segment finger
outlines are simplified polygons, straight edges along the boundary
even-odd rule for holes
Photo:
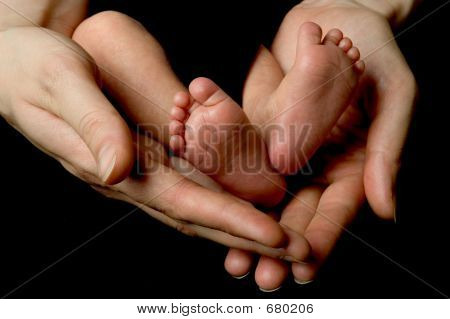
[[[96,69],[86,52],[69,39],[60,34],[49,31],[44,32],[31,28],[22,30],[22,35],[27,38],[31,48],[47,48],[43,50],[35,50],[33,59],[29,59],[29,52],[22,50],[16,50],[14,54],[28,53],[17,58],[24,65],[19,71],[27,71],[20,78],[24,83],[21,100],[47,111],[60,118],[70,125],[85,143],[96,160],[97,168],[97,175],[104,183],[115,183],[124,178],[129,172],[133,163],[133,150],[130,132],[124,121],[102,93],[96,81]]]
[[[287,206],[283,212],[280,223],[285,228],[285,232],[288,237],[288,245],[286,249],[287,256],[293,257],[297,261],[289,260],[293,262],[306,260],[310,252],[310,248],[308,242],[304,241],[304,237],[294,235],[303,234],[305,228],[309,224],[313,217],[322,192],[320,187],[313,186],[301,190]],[[261,290],[269,291],[279,288],[287,276],[287,266],[278,258],[260,258],[255,278]],[[252,261],[245,252],[237,251],[230,251],[226,259],[227,271],[234,276],[239,276],[250,269]]]
[[[123,119],[99,89],[92,73],[75,64],[74,69],[66,74],[61,74],[62,79],[55,85],[51,101],[45,106],[68,123],[76,131],[86,144],[97,161],[98,176],[107,184],[117,183],[128,175],[132,167],[134,151],[130,131]]]
[[[400,70],[391,73],[395,75],[395,79],[392,79],[376,86],[376,105],[374,118],[369,131],[364,174],[364,184],[368,200],[375,213],[383,218],[393,218],[395,214],[395,191],[396,179],[399,168],[401,154],[407,135],[412,116],[413,108],[417,89],[414,78],[409,69],[403,60],[398,63]]]
[[[183,177],[179,174],[165,166],[161,165],[159,169],[153,169],[152,174],[132,179],[128,179],[118,185],[116,189],[134,195],[136,200],[166,214],[174,219],[220,230],[235,236],[253,240],[270,247],[282,247],[285,241],[285,236],[281,227],[268,216],[259,211],[249,204],[244,203],[227,194],[209,190]]]
[[[317,186],[311,186],[300,190],[289,203],[283,211],[280,220],[280,224],[287,228],[286,231],[288,235],[293,232],[299,234],[303,234],[306,228],[314,217],[319,200],[323,190]],[[266,257],[259,260],[258,266],[255,274],[255,278],[258,285],[263,291],[271,291],[280,287],[288,275],[288,268],[286,264],[278,259],[268,258]],[[301,260],[306,260],[309,255],[310,251],[309,243],[296,240],[289,240],[286,250],[287,254],[291,256],[295,256]],[[303,253],[303,257],[298,255]]]
[[[196,169],[188,162],[180,157],[172,156],[170,159],[171,166],[179,173],[184,176],[200,185],[208,189],[213,190],[219,192],[223,192],[223,188],[215,181],[211,177]]]
[[[245,277],[250,273],[253,260],[253,256],[250,252],[238,249],[231,248],[228,253],[225,260],[224,265],[225,269],[229,274],[237,279],[241,279]]]
[[[7,47],[10,51],[4,50],[6,60],[10,57],[12,69],[8,69],[9,63],[3,65],[2,71],[9,76],[16,75],[16,82],[4,82],[3,85],[9,84],[13,85],[10,89],[16,94],[12,106],[19,108],[25,105],[38,107],[60,118],[70,125],[85,143],[96,160],[97,176],[106,183],[114,183],[124,178],[130,170],[133,163],[132,143],[128,127],[99,89],[95,76],[96,68],[89,58],[86,52],[69,39],[62,35],[48,30],[44,32],[38,28],[13,29],[8,36],[11,41]],[[64,143],[64,136],[55,131],[61,140],[58,144]],[[29,48],[23,46],[24,42]]]
[[[73,38],[93,56],[99,66],[102,79],[109,93],[120,103],[128,117],[136,124],[150,124],[146,129],[151,130],[159,140],[169,144],[169,133],[161,128],[169,123],[170,111],[173,105],[173,96],[180,91],[186,91],[185,87],[177,78],[172,70],[161,46],[138,22],[123,14],[116,12],[109,11],[97,14],[86,20],[75,31]]]
[[[286,224],[282,224],[283,229],[287,238],[288,246],[284,251],[285,255],[278,255],[277,258],[281,258],[288,261],[300,262],[305,260],[309,257],[310,249],[309,245],[305,238],[298,232],[296,232],[289,228]],[[222,188],[214,181],[209,177],[196,170],[190,163],[180,158],[172,157],[171,161],[178,172],[206,188],[220,192],[223,192]],[[274,213],[271,213],[267,215],[276,220],[280,219],[278,215]],[[236,198],[243,203],[248,204],[246,201]]]
[[[305,230],[315,215],[317,207],[323,191],[321,187],[313,185],[302,189],[296,194],[285,208],[282,213],[280,221],[280,224],[287,226],[292,230],[300,234],[304,234]]]
[[[258,263],[257,267],[255,271],[255,280],[259,288],[264,292],[273,292],[281,288],[281,286],[288,274],[289,270],[287,263],[281,260],[268,257],[264,256],[261,256]]]
[[[308,242],[304,236],[300,233],[295,231],[288,224],[281,222],[279,214],[271,211],[268,215],[273,219],[278,221],[278,222],[282,227],[286,236],[287,240],[287,244],[285,248],[286,255],[283,259],[290,262],[298,262],[302,263],[309,259],[311,251],[310,246]]]
[[[173,172],[168,166],[161,168],[160,163],[169,163],[165,154],[161,154],[164,150],[161,144],[153,140],[149,141],[146,136],[139,135],[136,138],[139,157],[138,160],[142,162],[139,166],[142,170],[136,178],[129,177],[128,180],[114,187],[95,187],[95,189],[107,196],[128,202],[140,208],[156,219],[188,235],[197,236],[211,240],[229,247],[233,247],[245,251],[251,251],[261,255],[265,255],[280,259],[281,258],[292,259],[283,248],[273,248],[265,246],[255,241],[237,237],[222,231],[199,225],[191,224],[185,221],[173,218],[169,216],[170,212],[165,214],[152,208],[152,200],[156,199],[165,190],[152,187],[149,182],[154,175],[145,175],[146,173],[151,174],[155,174],[163,172]],[[219,186],[210,180],[210,178],[198,172],[196,174],[195,169],[190,163],[179,158],[172,157],[170,161],[183,175],[195,181],[194,185],[198,184],[210,188],[219,194],[222,190]],[[248,202],[234,198],[242,205],[249,206]],[[156,159],[156,163],[151,161]]]
[[[283,211],[281,218],[280,223],[286,227],[285,231],[289,239],[286,250],[287,256],[293,256],[299,260],[306,260],[309,255],[310,249],[308,243],[298,239],[304,237],[292,236],[288,236],[293,233],[302,234],[314,216],[322,191],[321,187],[313,186],[300,190]],[[260,258],[255,275],[255,279],[259,287],[264,291],[271,291],[276,290],[282,285],[288,274],[288,268],[284,262],[276,258],[264,257],[266,258]],[[226,259],[227,271],[235,277],[243,274],[250,270],[252,260],[247,253],[239,251],[230,250]]]
[[[234,236],[222,231],[199,225],[187,223],[187,222],[175,219],[167,215],[148,206],[148,203],[142,203],[127,195],[135,191],[126,188],[128,187],[124,187],[119,191],[115,188],[118,186],[110,187],[102,187],[97,185],[92,187],[105,196],[130,203],[148,214],[153,218],[189,236],[195,236],[207,239],[223,245],[243,251],[250,251],[260,255],[269,256],[276,259],[283,259],[286,255],[284,248],[276,248],[268,247],[254,241]]]
[[[331,251],[345,228],[353,219],[364,201],[364,195],[362,175],[353,175],[336,181],[327,188],[323,194],[319,202],[316,214],[306,229],[304,234],[311,246],[312,251],[313,261],[307,264],[292,264],[292,270],[297,283],[305,283],[313,280],[319,268]]]

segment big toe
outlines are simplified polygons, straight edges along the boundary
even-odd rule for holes
[[[321,27],[317,24],[312,22],[306,22],[301,25],[299,29],[298,40],[298,44],[300,47],[310,45],[316,45],[321,43],[322,35],[322,31]]]
[[[189,90],[193,98],[200,103],[206,106],[212,106],[217,104],[226,99],[228,96],[220,87],[211,80],[203,77],[199,77],[191,82],[189,86]]]

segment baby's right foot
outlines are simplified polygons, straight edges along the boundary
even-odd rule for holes
[[[170,128],[170,146],[173,151],[188,161],[205,174],[209,175],[222,185],[226,189],[239,197],[264,206],[274,206],[283,198],[285,191],[285,183],[283,178],[271,168],[265,145],[255,128],[250,124],[243,110],[223,91],[214,83],[206,78],[198,78],[192,82],[189,88],[190,94],[181,91],[174,97],[175,107],[172,108]]]
[[[360,76],[364,70],[364,62],[359,60],[360,56],[359,50],[353,45],[350,39],[344,38],[342,32],[336,29],[329,31],[322,41],[322,30],[317,24],[309,22],[302,25],[299,30],[296,58],[293,66],[272,96],[268,107],[272,109],[273,115],[266,129],[266,140],[272,165],[280,172],[284,174],[291,174],[297,172],[307,161],[324,141],[328,133],[335,124],[344,110],[350,103],[357,86]]]

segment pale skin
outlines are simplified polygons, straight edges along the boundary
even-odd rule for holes
[[[138,56],[146,56],[148,64],[144,63],[144,69],[154,69],[163,65],[167,68],[162,74],[169,74],[173,83],[179,83],[175,76],[170,69],[165,59],[151,50],[156,47],[153,43],[143,52],[134,49],[131,54],[127,48],[134,44],[132,39],[138,38],[142,28],[130,18],[118,13],[108,12],[93,17],[85,21],[75,32],[74,38],[86,49],[110,72],[115,73],[116,64],[114,63],[115,59],[123,60],[125,55],[135,55],[130,57],[130,61],[136,61]],[[225,101],[226,110],[219,110],[221,120],[227,119],[227,116],[235,116],[242,112],[238,106],[222,91],[209,80],[205,79],[197,79],[190,85],[191,98],[185,90],[175,95],[175,102],[178,106],[171,110],[172,121],[179,122],[188,115],[188,108],[192,108],[195,103],[192,98],[198,101],[199,105],[195,105],[196,110],[204,105],[210,108],[218,107],[215,99],[221,102]],[[245,98],[249,98],[251,93],[261,96],[261,89],[265,92],[276,92],[283,78],[277,83],[273,82],[273,88],[261,87],[262,80],[267,78],[274,79],[274,76],[264,76],[265,67],[270,65],[274,73],[281,74],[281,69],[268,51],[262,50],[258,56],[246,87],[246,94]],[[280,222],[284,225],[289,225],[290,231],[301,232],[302,228],[297,228],[297,224],[289,221],[298,222],[298,227],[305,227],[313,215],[310,208],[306,207],[300,202],[295,200],[287,207]],[[335,29],[324,37],[323,48],[327,54],[329,47],[342,51],[342,57],[347,64],[342,67],[347,67],[357,60],[359,53],[352,57],[347,55],[352,47],[350,40],[344,37]],[[323,41],[320,28],[316,25],[306,24],[301,37],[304,42],[299,46],[318,45]],[[234,250],[227,260],[227,269],[238,278],[241,272],[239,262],[243,260],[250,261],[252,257],[246,253]],[[338,190],[348,185],[355,189],[352,194],[359,194],[359,199],[355,207],[363,201],[362,186],[353,182],[358,180],[352,176],[350,178],[346,178],[334,188]],[[257,269],[257,274],[264,272],[267,265],[274,268],[283,264],[278,262],[277,259],[263,258]],[[308,188],[300,192],[298,196],[310,198],[321,193],[321,185],[314,185],[311,190]],[[284,267],[278,267],[278,271],[267,278],[271,280],[281,278],[287,273]],[[105,35],[98,28],[97,19],[106,19],[111,23],[103,28]],[[362,70],[355,65],[355,69],[348,76],[357,78]],[[357,169],[352,168],[343,170],[343,175],[358,173]],[[112,36],[110,41],[104,40],[99,44],[97,38],[106,39],[106,32]],[[264,101],[268,107],[272,107],[270,95]],[[246,103],[247,108],[254,107],[264,111],[264,109],[250,103]],[[264,281],[258,283],[264,289],[272,289],[267,285]],[[118,38],[121,44],[128,43],[129,45],[119,46],[118,50],[115,42]],[[112,33],[111,28],[114,24],[120,26],[117,31]],[[303,220],[298,220],[297,214],[303,210]],[[136,67],[137,77],[141,77],[140,68]],[[162,92],[171,93],[167,88],[161,87]],[[145,83],[152,87],[151,77]],[[355,159],[360,159],[359,152],[355,152]],[[154,106],[149,104],[147,108],[151,112]],[[100,55],[96,52],[109,52],[105,55]],[[189,116],[192,117],[197,111],[193,110]],[[326,66],[326,60],[319,63]],[[347,99],[351,96],[352,92],[348,92]],[[319,96],[323,96],[324,92],[320,92]],[[250,111],[254,116],[258,113]],[[293,245],[287,246],[293,250]],[[334,58],[334,51],[330,57]],[[322,221],[323,226],[328,223]],[[357,207],[352,210],[356,213]],[[316,51],[313,56],[318,56]],[[308,205],[314,206],[314,202]],[[151,40],[147,37],[147,41]],[[317,100],[313,99],[313,103]]]
[[[351,222],[366,196],[376,215],[388,219],[395,218],[395,180],[399,166],[399,159],[411,118],[417,90],[415,80],[396,43],[392,41],[392,32],[388,22],[393,26],[400,25],[419,1],[341,1],[326,0],[322,1],[305,1],[293,9],[286,17],[274,41],[271,51],[279,66],[272,60],[265,50],[260,51],[261,58],[257,59],[263,67],[255,67],[250,71],[249,82],[257,70],[270,74],[283,70],[282,75],[293,64],[295,53],[293,30],[308,20],[320,24],[325,31],[337,27],[350,37],[360,50],[363,58],[377,48],[383,47],[365,60],[366,68],[362,81],[363,85],[369,85],[377,97],[365,106],[370,112],[372,122],[367,129],[354,129],[355,125],[361,121],[361,110],[353,106],[346,110],[332,131],[331,142],[346,147],[346,152],[337,155],[330,152],[330,161],[323,172],[316,172],[317,181],[297,194],[297,198],[281,214],[280,224],[294,225],[294,230],[305,235],[311,245],[315,261],[307,265],[293,264],[291,269],[296,282],[303,284],[313,281],[320,266],[328,256],[346,226]],[[278,289],[288,274],[288,265],[273,259],[261,257],[255,275],[255,280],[261,288],[269,291]],[[250,254],[232,249],[225,262],[225,266],[229,273],[238,277],[247,274],[253,261]],[[244,93],[244,108],[252,107],[257,93],[246,89],[252,86],[246,86]],[[263,84],[269,87],[277,85],[276,81]],[[352,143],[346,137],[352,137]],[[363,89],[359,95],[363,97]]]
[[[223,194],[201,187],[185,178],[170,167],[168,162],[159,157],[154,159],[155,164],[168,167],[153,175],[140,178],[128,175],[135,161],[135,141],[140,141],[130,131],[125,122],[99,89],[99,71],[87,53],[69,37],[83,18],[86,3],[81,1],[53,1],[37,6],[35,16],[28,12],[32,21],[54,29],[40,29],[4,5],[0,5],[3,13],[8,15],[2,23],[0,42],[2,53],[1,73],[0,114],[37,147],[60,162],[67,170],[107,195],[137,204],[156,218],[186,233],[212,239],[228,246],[239,247],[290,260],[304,260],[310,248],[302,237],[294,233],[289,234],[277,223],[251,206],[228,194]],[[123,107],[131,114],[139,104],[144,110],[145,102],[135,103],[140,96],[132,98],[130,93],[122,102]],[[18,11],[32,9],[26,1],[8,1],[8,5]],[[285,244],[289,238],[303,247],[292,252],[297,256],[292,256]],[[158,124],[161,118],[144,113],[140,123],[150,122]],[[46,14],[40,15],[45,9],[56,14],[54,23]],[[170,110],[171,104],[164,104],[165,95],[156,102]],[[105,85],[113,87],[115,83],[103,77]],[[130,78],[137,75],[133,72],[123,81],[133,84]],[[79,19],[69,19],[65,15],[76,14]],[[174,92],[181,89],[174,84]],[[172,101],[172,94],[167,100]],[[208,198],[208,203],[202,200]]]
[[[351,99],[356,90],[359,77],[364,72],[364,63],[359,60],[359,50],[352,45],[351,40],[343,37],[342,32],[336,29],[332,30],[322,39],[322,30],[316,23],[306,23],[299,28],[296,60],[295,64],[275,88],[262,88],[267,78],[275,80],[282,71],[266,76],[263,71],[255,70],[252,76],[252,80],[247,82],[247,90],[257,92],[261,95],[272,92],[250,111],[254,118],[267,118],[271,126],[249,120],[245,113],[228,95],[209,79],[199,77],[189,85],[189,93],[182,91],[175,96],[169,132],[171,136],[170,145],[173,151],[189,161],[201,171],[211,176],[228,190],[240,197],[259,204],[272,206],[280,201],[284,194],[285,184],[282,178],[274,174],[271,165],[283,174],[294,173],[305,163],[298,161],[300,152],[304,153],[306,159],[310,158],[316,147],[322,143]],[[313,126],[301,149],[296,148],[300,141],[298,134],[292,135],[289,129],[300,130],[304,123],[313,123],[321,121],[320,127]],[[251,161],[259,161],[263,164],[257,174],[245,171],[244,160]],[[322,109],[321,118],[308,118],[310,108]],[[262,62],[256,61],[254,68],[259,69]],[[339,78],[324,85],[325,80]],[[261,131],[263,138],[257,138]],[[263,125],[256,127],[250,123]],[[204,134],[207,128],[208,136]]]
[[[398,89],[388,93],[380,88],[380,97],[377,101],[377,113],[372,125],[375,136],[390,135],[389,145],[385,145],[381,138],[373,138],[370,144],[381,149],[392,148],[394,154],[400,154],[402,143],[408,125],[415,93],[414,79],[395,44],[391,43],[382,53],[379,58],[368,61],[366,75],[375,83],[385,83],[386,79]],[[36,145],[62,162],[75,174],[90,182],[94,180],[98,183],[99,177],[96,158],[92,154],[84,139],[72,129],[68,130],[69,125],[64,121],[56,121],[52,118],[42,122],[41,127],[33,127],[26,118],[33,117],[34,113],[16,112],[17,105],[8,105],[2,102],[0,109],[1,115],[12,122],[12,115],[23,120],[18,124],[13,124],[23,132],[29,132],[27,137],[35,141]],[[299,18],[298,24],[314,19],[320,12],[324,22],[317,21],[327,33],[327,24],[338,27],[356,43],[363,54],[371,49],[367,43],[360,44],[361,36],[353,32],[361,27],[361,20],[380,36],[370,46],[391,36],[391,32],[386,21],[401,20],[407,16],[414,1],[389,1],[395,4],[391,10],[378,11],[378,5],[385,2],[379,1],[374,4],[377,13],[353,1],[340,1],[342,8],[338,10],[332,5],[335,1],[319,2],[316,9],[310,7],[306,18]],[[336,222],[344,226],[351,221],[363,199],[361,177],[355,183],[343,178],[348,171],[345,167],[363,170],[365,159],[359,160],[357,155],[356,160],[351,162],[346,158],[336,159],[338,165],[330,165],[331,169],[324,176],[333,176],[324,185],[332,184],[322,196],[322,189],[313,184],[305,189],[301,195],[303,199],[311,198],[311,206],[316,208],[318,201],[335,218]],[[317,262],[300,270],[296,269],[302,265],[294,264],[294,275],[300,281],[306,281],[314,277],[317,269],[329,253],[341,231],[329,226],[318,218],[310,222],[302,218],[297,209],[283,212],[281,221],[293,221],[297,223],[296,231],[308,234]],[[366,193],[376,213],[385,218],[393,218],[393,201],[384,201],[392,191],[392,176],[396,175],[396,167],[391,164],[371,164],[366,160],[365,170],[369,172],[375,168],[379,168],[384,172],[392,172],[378,177],[379,185],[371,191],[366,189]],[[256,275],[256,280],[261,287],[267,289],[276,288],[284,279],[287,270],[284,265],[274,264],[270,259],[266,262],[260,261]],[[244,275],[247,271],[250,261],[247,254],[242,254],[234,249],[227,258],[226,267],[232,275]],[[120,158],[115,164],[112,175],[108,177],[108,182],[113,182],[121,179],[130,165]],[[41,137],[42,132],[47,132],[49,138],[54,135],[55,130],[59,132],[66,132],[68,137],[66,143],[46,144],[38,142],[46,139]],[[118,198],[125,193],[131,198],[136,198],[135,190],[122,185],[122,193],[117,193],[117,188],[109,191],[109,195]],[[8,25],[2,24],[2,31],[28,22],[8,18]],[[388,71],[393,64],[397,66],[396,78],[389,77],[389,71],[383,74],[382,70]],[[67,25],[63,28],[55,28],[57,32],[74,29],[80,21],[76,21],[73,25]],[[91,77],[84,76],[90,72],[76,75],[87,83],[92,83]],[[78,0],[75,7],[63,12],[80,12],[79,7],[83,2]],[[225,233],[220,233],[221,243],[231,242]],[[389,113],[393,104],[402,106],[397,108],[395,116]],[[329,234],[334,236],[315,236],[325,240],[314,240],[312,234]],[[386,66],[383,61],[386,57],[396,62]],[[349,144],[349,154],[355,153],[355,147]],[[10,4],[20,7],[20,1],[9,1]],[[346,7],[351,3],[352,7],[360,5],[358,11]],[[136,103],[128,103],[127,108],[132,110]],[[120,140],[116,145],[123,146],[128,144]],[[368,16],[373,17],[371,21],[359,18]],[[386,163],[396,163],[396,159],[388,159]],[[341,198],[342,202],[331,201],[332,198]],[[363,143],[359,150],[365,150],[367,144]],[[217,233],[206,230],[210,237]],[[189,225],[183,224],[183,230],[189,229]],[[64,7],[69,1],[57,4]],[[7,88],[2,88],[5,93],[9,94]],[[29,91],[30,95],[36,96],[35,92]],[[104,126],[106,132],[111,125]],[[294,12],[306,13],[299,9]],[[20,74],[16,69],[13,74]],[[39,60],[35,64],[43,64]],[[191,189],[194,193],[199,189]],[[166,107],[171,108],[171,102]],[[130,73],[127,80],[132,78]],[[38,14],[35,21],[39,20]]]

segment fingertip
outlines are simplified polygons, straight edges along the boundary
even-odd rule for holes
[[[134,149],[132,144],[131,135],[129,139],[125,139],[119,142],[105,146],[100,150],[97,161],[98,177],[107,185],[113,185],[119,183],[129,176],[134,164]]]
[[[242,279],[247,276],[250,272],[253,260],[252,255],[248,252],[242,250],[231,248],[226,257],[224,264],[225,270],[233,277],[237,279]]]
[[[398,169],[388,163],[380,153],[373,153],[368,155],[364,173],[364,186],[367,199],[372,209],[376,215],[383,219],[389,220],[393,220],[395,216],[396,204],[395,200],[396,186],[395,177],[397,174]]]
[[[259,288],[264,292],[273,292],[279,290],[284,281],[288,277],[289,268],[287,264],[280,260],[264,256],[261,256],[255,271],[255,280]]]
[[[291,267],[295,282],[300,285],[305,285],[312,282],[315,278],[318,270],[318,266],[317,265],[313,263],[307,264],[298,264],[293,263]]]

